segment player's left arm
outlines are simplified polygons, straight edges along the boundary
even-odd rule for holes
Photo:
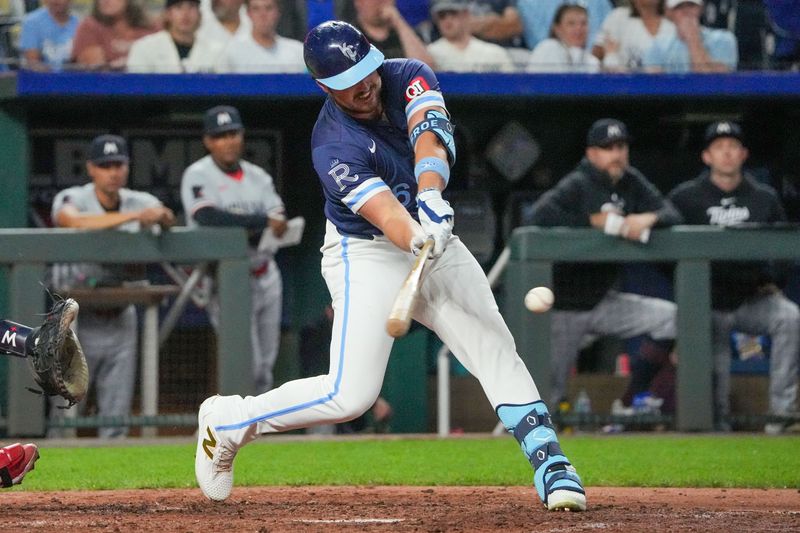
[[[452,232],[454,211],[447,202],[443,199],[441,193],[447,185],[450,177],[450,169],[456,159],[456,150],[452,125],[441,93],[438,89],[438,82],[430,69],[420,65],[417,76],[411,80],[406,89],[407,106],[406,111],[409,138],[414,150],[415,166],[414,170],[418,186],[417,200],[420,223],[426,236],[433,238],[435,242],[432,258],[442,254]],[[416,254],[422,246],[423,240],[421,239],[413,248]]]

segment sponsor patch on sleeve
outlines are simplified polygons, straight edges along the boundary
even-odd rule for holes
[[[418,76],[410,81],[405,91],[405,97],[407,102],[409,102],[426,91],[430,90],[430,86],[425,78],[421,76]]]

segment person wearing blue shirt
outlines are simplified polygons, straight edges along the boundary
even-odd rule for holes
[[[700,23],[703,7],[703,0],[666,0],[667,16],[676,26],[676,33],[670,37],[657,38],[644,54],[642,60],[644,68],[649,72],[687,73],[692,72],[727,72],[736,70],[738,62],[737,38],[728,30],[714,30],[704,27]]]
[[[312,159],[325,199],[326,232],[323,246],[321,270],[331,295],[333,312],[329,373],[289,382],[258,396],[211,396],[199,407],[195,473],[201,490],[210,500],[228,499],[233,485],[233,463],[238,450],[259,435],[351,420],[369,409],[378,399],[394,339],[385,327],[397,294],[417,259],[427,261],[412,318],[436,333],[479,381],[502,423],[515,438],[533,468],[535,492],[549,510],[586,510],[586,499],[582,481],[560,447],[551,416],[515,346],[515,342],[498,309],[483,270],[464,244],[451,232],[455,212],[442,196],[457,156],[453,128],[437,78],[431,68],[416,59],[387,59],[352,24],[329,20],[310,31],[304,42],[304,60],[315,83],[327,94],[311,136]]]
[[[569,3],[579,4],[587,10],[589,26],[589,35],[587,41],[587,48],[591,49],[595,42],[596,37],[606,17],[612,10],[612,6],[609,0],[585,0],[579,2],[575,0],[517,0],[517,8],[522,20],[524,37],[526,46],[532,50],[542,41],[549,37],[556,12],[561,5]]]
[[[77,28],[78,17],[70,12],[71,0],[46,0],[45,5],[26,15],[22,23],[20,41],[20,48],[24,67],[31,69],[60,71],[69,59],[71,53],[73,38]]]

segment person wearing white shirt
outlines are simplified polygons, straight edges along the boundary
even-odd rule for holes
[[[631,0],[631,7],[620,7],[613,10],[604,21],[599,35],[597,44],[593,52],[602,59],[604,70],[619,71],[639,70],[642,65],[642,58],[645,52],[657,38],[668,39],[675,35],[675,25],[664,14],[664,0]]]
[[[222,51],[221,45],[198,38],[197,33],[200,22],[199,0],[166,0],[164,15],[164,30],[142,37],[134,42],[127,57],[127,71],[135,73],[185,73],[210,72]]]
[[[515,68],[507,51],[499,45],[487,42],[474,37],[471,32],[469,2],[462,0],[439,0],[432,3],[431,14],[442,36],[440,39],[428,45],[428,50],[435,62],[437,71],[464,72],[512,72]]]
[[[306,69],[303,56],[303,42],[283,37],[277,34],[277,27],[281,15],[277,0],[247,0],[247,15],[253,24],[251,33],[237,35],[228,44],[216,66],[217,73],[304,73]]]
[[[200,9],[202,17],[200,28],[197,33],[203,40],[221,44],[224,48],[234,36],[248,35],[252,30],[252,24],[244,4],[244,0],[200,0]]]
[[[551,28],[550,37],[540,42],[532,52],[527,67],[527,72],[573,72],[594,73],[600,70],[600,61],[586,49],[588,34],[588,14],[586,9],[580,5],[574,4],[563,4],[557,9]]]

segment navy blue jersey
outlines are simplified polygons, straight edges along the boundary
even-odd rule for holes
[[[365,121],[355,119],[340,109],[329,95],[319,115],[313,131],[311,140],[313,164],[321,182],[325,198],[325,215],[342,234],[366,238],[381,234],[380,230],[358,214],[362,206],[378,192],[390,190],[413,217],[417,220],[417,183],[414,174],[414,153],[408,137],[407,107],[434,91],[438,94],[439,84],[432,70],[421,61],[410,59],[385,60],[379,71],[382,81],[382,98],[385,114],[378,120]]]

